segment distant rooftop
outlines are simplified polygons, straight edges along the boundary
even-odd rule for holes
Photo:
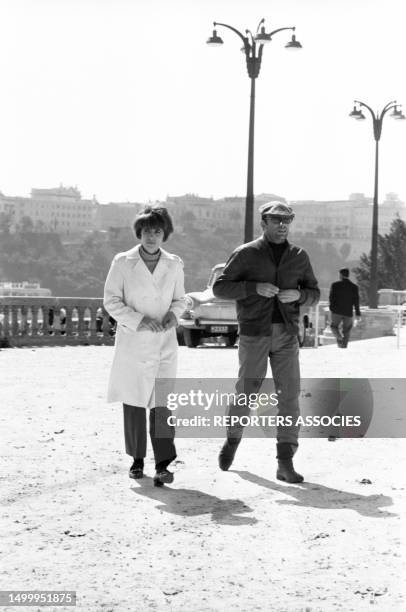
[[[81,199],[81,194],[77,187],[65,187],[61,184],[59,187],[53,188],[35,188],[31,189],[31,198],[61,197],[68,197],[70,198]]]
[[[173,201],[174,202],[188,202],[192,201],[198,203],[207,203],[212,202],[214,201],[212,197],[209,198],[200,196],[196,194],[192,193],[188,193],[183,195],[177,196],[172,196],[168,195],[166,199],[167,202]]]

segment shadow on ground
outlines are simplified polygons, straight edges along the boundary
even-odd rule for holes
[[[139,481],[139,487],[132,487],[131,490],[136,494],[161,502],[161,505],[157,506],[158,509],[175,515],[186,516],[190,516],[211,515],[211,519],[218,524],[239,526],[244,525],[252,525],[257,523],[257,518],[250,516],[240,516],[254,511],[240,499],[221,499],[213,495],[192,489],[173,488],[165,486],[161,488],[154,487],[152,483],[152,478],[145,477]]]
[[[272,491],[283,493],[293,498],[292,500],[279,500],[275,503],[282,505],[291,505],[305,507],[311,507],[319,509],[348,509],[353,510],[363,516],[381,518],[398,516],[398,515],[379,508],[393,505],[393,501],[391,497],[383,495],[363,495],[339,490],[315,483],[307,482],[292,486],[285,484],[281,484],[271,481],[247,471],[229,470],[244,479]]]

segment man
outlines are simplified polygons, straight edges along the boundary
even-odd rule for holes
[[[359,305],[359,294],[357,285],[353,283],[349,280],[349,272],[348,268],[343,268],[339,270],[340,280],[335,282],[331,285],[329,299],[331,315],[331,329],[336,338],[338,347],[343,348],[347,348],[351,330],[353,325],[353,308],[358,321],[361,316]]]
[[[295,425],[299,412],[298,399],[300,388],[299,351],[297,336],[300,305],[316,305],[321,295],[307,254],[301,249],[290,244],[287,239],[294,213],[288,205],[279,201],[272,201],[259,207],[263,232],[261,237],[236,249],[229,258],[223,272],[213,286],[213,292],[217,297],[236,300],[239,329],[239,370],[236,394],[244,393],[246,398],[251,393],[258,393],[266,374],[268,356],[278,397],[278,415],[292,419],[292,426],[281,426],[277,428],[277,457],[278,461],[277,478],[289,482],[303,482],[303,477],[294,470],[292,458],[298,447],[299,427]],[[222,470],[228,470],[232,463],[244,429],[238,425],[227,429],[227,437],[219,456],[219,465]],[[249,406],[230,404],[229,414],[242,416],[249,414]]]

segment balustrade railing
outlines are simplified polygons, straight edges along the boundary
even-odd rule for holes
[[[114,344],[115,323],[104,309],[102,298],[48,297],[0,297],[0,347],[5,347],[39,345],[89,345]]]

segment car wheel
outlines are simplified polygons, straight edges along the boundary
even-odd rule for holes
[[[184,329],[183,333],[184,339],[186,346],[190,348],[194,348],[198,346],[200,344],[201,340],[201,334],[200,330],[192,329]]]
[[[237,332],[233,332],[224,337],[226,345],[227,346],[231,346],[231,347],[235,345],[237,338],[238,335]]]

